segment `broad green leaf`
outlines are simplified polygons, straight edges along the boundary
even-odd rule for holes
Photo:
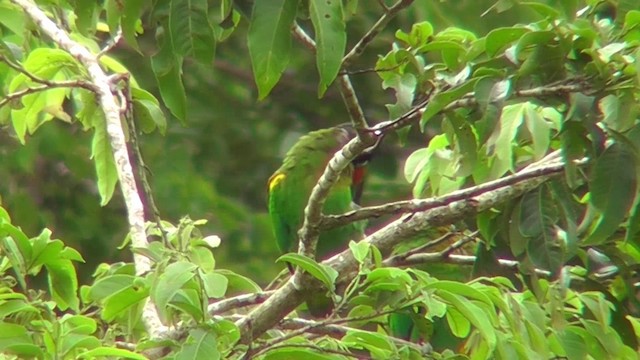
[[[200,288],[196,289],[188,287],[192,284],[185,285],[185,288],[179,289],[175,294],[170,302],[169,306],[191,316],[196,321],[201,323],[204,319],[204,310],[203,305],[202,292]]]
[[[345,23],[343,18],[342,1],[334,0],[327,0],[325,1],[312,1],[309,3],[311,20],[315,31],[316,51],[316,63],[320,77],[320,83],[318,89],[319,97],[323,96],[329,86],[337,76],[342,64],[342,58],[344,54],[346,45],[346,32]]]
[[[394,352],[395,348],[394,344],[389,340],[388,336],[381,334],[372,332],[357,330],[351,330],[342,338],[342,342],[349,346],[365,349],[371,352],[374,357],[385,356],[389,356]]]
[[[423,130],[429,120],[452,102],[460,98],[467,93],[472,92],[478,79],[472,79],[453,89],[439,93],[431,99],[425,108],[420,123],[421,129]]]
[[[101,316],[105,321],[110,322],[119,317],[120,316],[126,316],[127,312],[145,300],[149,295],[149,288],[147,287],[131,285],[113,293],[104,299],[102,307]]]
[[[611,321],[611,311],[615,309],[614,305],[605,299],[603,294],[599,292],[590,291],[588,292],[578,293],[577,295],[580,300],[589,310],[598,322],[603,332],[609,331],[609,325]]]
[[[303,255],[295,253],[290,253],[280,256],[275,262],[287,262],[299,267],[321,281],[329,290],[333,291],[335,287],[335,280],[337,279],[338,275],[337,271],[330,267],[321,264]]]
[[[158,278],[157,282],[152,289],[151,294],[152,299],[156,305],[161,319],[168,320],[167,307],[174,297],[187,282],[195,276],[196,265],[183,261],[178,261],[168,265],[164,271]]]
[[[637,190],[637,175],[636,168],[637,160],[635,154],[623,144],[615,143],[606,149],[596,161],[589,186],[591,196],[590,203],[601,212],[601,217],[594,230],[585,241],[585,244],[596,244],[603,241],[618,228],[633,203]]]
[[[526,107],[524,115],[525,124],[531,135],[532,139],[534,160],[539,160],[545,156],[549,148],[551,138],[550,134],[551,126],[542,116],[539,112],[541,108],[530,105]]]
[[[497,178],[501,176],[509,170],[513,170],[514,163],[513,154],[513,148],[518,130],[524,119],[524,112],[528,103],[519,103],[521,104],[508,105],[504,107],[498,124],[490,138],[488,139],[487,146],[491,149],[491,153],[495,156],[492,172],[493,177]]]
[[[132,275],[120,274],[116,274],[103,277],[95,281],[93,285],[90,287],[89,298],[95,301],[101,301],[111,296],[132,286],[136,277]]]
[[[97,3],[93,1],[75,0],[71,2],[74,8],[74,13],[76,16],[75,23],[76,27],[81,34],[85,36],[89,36],[95,33],[96,29],[97,19]]]
[[[72,333],[90,335],[94,333],[97,329],[97,324],[96,320],[86,316],[80,315],[66,315],[61,318],[59,323],[63,324],[65,331],[72,332]]]
[[[22,354],[28,357],[39,355],[41,356],[41,351],[34,343],[33,337],[28,333],[26,328],[22,325],[0,322],[0,353],[6,354],[7,353],[12,353],[17,355]]]
[[[106,11],[106,22],[109,28],[110,35],[116,35],[120,23],[120,19],[122,16],[124,5],[123,3],[117,0],[106,0],[104,7]]]
[[[460,338],[466,338],[469,334],[471,330],[471,324],[467,318],[460,312],[455,308],[448,308],[446,313],[446,317],[447,323],[453,335]]]
[[[77,311],[79,307],[79,300],[77,294],[78,286],[75,268],[70,260],[62,259],[55,261],[51,261],[45,264],[48,276],[49,290],[53,299],[54,299],[58,308],[64,311],[68,308]]]
[[[204,287],[206,293],[209,298],[222,298],[225,294],[227,290],[228,284],[228,279],[223,275],[213,272],[208,273],[199,273],[202,280]]]
[[[202,63],[208,65],[213,59],[215,50],[216,42],[213,34],[213,30],[208,18],[208,4],[206,0],[189,0],[179,1],[175,0],[171,2],[169,18],[169,31],[173,48],[176,55],[183,57],[189,56],[193,56]]]
[[[491,57],[495,56],[499,51],[503,50],[510,44],[531,30],[523,27],[503,27],[492,30],[487,34],[486,39],[485,47],[487,54]]]
[[[16,240],[14,238],[7,236],[2,236],[1,242],[3,253],[9,261],[16,276],[16,278],[22,289],[27,289],[26,280],[27,271],[26,266],[26,260],[30,261],[30,256],[25,259],[26,256],[20,250]],[[2,230],[12,227],[12,225],[4,223],[0,228]]]
[[[518,59],[522,59],[522,55],[523,51],[533,46],[540,45],[544,45],[548,43],[553,40],[556,35],[553,31],[535,31],[533,32],[529,32],[521,36],[516,46],[515,51],[515,55]]]
[[[213,360],[220,359],[221,355],[217,347],[217,340],[215,334],[214,334],[203,329],[198,328],[190,330],[188,338],[183,342],[180,350],[176,353],[175,358],[177,360]]]
[[[568,359],[572,360],[575,359],[583,359],[587,358],[588,350],[584,339],[579,332],[571,330],[577,328],[572,326],[567,328],[562,331],[558,332],[557,335],[559,341],[567,355]]]
[[[106,129],[106,123],[98,119],[94,125],[94,133],[92,143],[92,152],[91,157],[94,161],[96,169],[98,188],[101,198],[101,206],[105,206],[110,200],[113,195],[118,179],[118,175],[113,154]]]
[[[262,288],[250,278],[241,275],[225,269],[216,270],[216,272],[226,277],[228,281],[228,288],[230,291],[241,292],[249,292],[247,293],[256,292],[261,292]]]
[[[281,347],[267,352],[263,359],[266,360],[291,360],[295,359],[316,360],[331,360],[336,358],[332,355],[319,353],[309,349],[295,348],[291,348]]]
[[[148,100],[133,100],[133,112],[135,118],[139,124],[141,131],[148,134],[157,128],[159,129],[161,135],[165,135],[167,124],[164,114],[158,105]]]
[[[159,87],[161,95],[165,105],[171,112],[174,116],[184,124],[186,120],[187,114],[186,95],[181,75],[183,58],[173,54],[171,44],[166,38],[159,52],[151,57],[151,65]]]
[[[520,210],[519,229],[522,236],[528,237],[527,246],[527,252],[534,266],[556,272],[564,262],[564,258],[566,246],[558,236],[558,232],[556,226],[558,219],[557,210],[547,190],[543,187],[525,194],[522,198],[520,204]]]
[[[142,29],[141,21],[140,17],[142,13],[146,0],[128,0],[123,2],[122,16],[120,19],[120,23],[123,37],[128,44],[133,47],[136,51],[140,52],[136,37],[137,29]],[[172,1],[173,3],[177,1]]]
[[[356,261],[361,264],[365,261],[368,256],[370,247],[370,243],[364,241],[356,242],[352,240],[349,244],[349,247]]]
[[[144,360],[148,359],[144,355],[138,354],[128,350],[110,347],[98,347],[79,354],[78,353],[78,357],[82,359],[92,359],[104,357],[105,358],[118,358],[125,359]]]
[[[410,73],[406,73],[402,75],[394,74],[383,81],[382,87],[385,89],[390,88],[394,89],[396,98],[396,104],[386,105],[386,106],[389,111],[389,118],[393,119],[401,116],[411,109],[413,101],[417,83],[416,77]]]
[[[425,286],[425,289],[434,289],[445,290],[454,294],[468,298],[477,300],[482,302],[488,305],[493,306],[492,301],[483,293],[471,286],[460,282],[444,280],[439,280]]]
[[[273,0],[269,1],[255,1],[252,13],[252,17],[248,35],[248,47],[255,79],[259,93],[259,99],[264,99],[279,80],[289,61],[291,46],[291,28],[297,12],[298,0]]]
[[[4,319],[15,314],[22,314],[30,317],[30,314],[35,315],[39,313],[39,309],[29,304],[23,299],[15,299],[13,300],[4,300],[0,301],[0,319]]]
[[[461,296],[457,295],[445,290],[438,290],[437,295],[445,301],[452,305],[454,307],[476,328],[487,343],[490,349],[494,349],[497,341],[495,330],[488,316],[484,313],[483,309],[476,305],[472,302],[464,300]]]
[[[12,3],[4,2],[0,4],[0,23],[7,28],[12,32],[18,36],[21,41],[24,35],[28,33],[28,29],[26,25],[27,21],[27,17],[24,11],[18,6]]]

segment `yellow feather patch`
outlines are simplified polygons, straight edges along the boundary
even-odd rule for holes
[[[280,182],[286,178],[285,174],[281,173],[277,173],[279,174],[275,174],[269,179],[268,184],[268,188],[270,193],[276,185],[277,186]]]

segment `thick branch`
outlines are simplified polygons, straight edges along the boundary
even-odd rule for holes
[[[37,26],[59,46],[67,51],[83,65],[87,70],[105,116],[107,130],[117,169],[118,177],[127,209],[130,232],[133,247],[147,247],[147,242],[144,225],[144,210],[137,188],[126,146],[124,132],[121,125],[120,116],[120,110],[115,98],[111,91],[109,78],[100,65],[97,57],[85,47],[70,39],[68,34],[47,17],[45,13],[29,0],[11,0],[21,7]],[[151,338],[156,338],[162,335],[166,329],[161,323],[153,305],[147,301],[143,314],[143,320]],[[149,258],[134,252],[134,258],[137,274],[147,273],[151,268],[151,262]]]
[[[395,202],[383,205],[367,207],[356,210],[340,215],[324,215],[320,226],[320,230],[329,229],[360,220],[395,214],[423,211],[450,204],[454,202],[473,197],[492,190],[518,183],[526,179],[531,179],[560,173],[564,171],[565,165],[559,162],[524,170],[512,175],[472,187],[456,191],[446,195],[439,197],[424,199],[417,199]],[[586,160],[582,160],[580,164],[586,163]]]
[[[389,254],[394,247],[404,240],[421,235],[434,227],[450,224],[482,211],[489,209],[503,202],[517,197],[534,189],[559,172],[553,173],[532,178],[527,177],[518,182],[504,186],[444,204],[426,211],[417,212],[402,217],[392,222],[364,239],[376,247],[384,254]],[[309,290],[309,275],[297,272],[293,279],[291,279],[270,298],[237,323],[240,328],[242,336],[241,342],[249,343],[255,338],[271,328],[303,301],[305,292]],[[322,263],[334,268],[341,275],[337,280],[341,283],[350,281],[357,272],[358,264],[348,249]],[[295,279],[304,276],[301,281]],[[349,144],[357,143],[356,139]]]
[[[386,266],[401,267],[413,267],[419,265],[434,263],[445,263],[465,265],[474,265],[476,260],[475,256],[468,255],[448,254],[443,254],[441,251],[436,253],[428,253],[412,254],[404,258],[395,257],[387,259],[382,263]],[[517,260],[497,259],[500,266],[511,269],[517,268],[520,264]],[[539,269],[535,269],[537,274],[543,276],[549,276],[552,274],[548,271]]]

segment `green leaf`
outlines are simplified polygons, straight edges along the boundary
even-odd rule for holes
[[[79,354],[78,353],[78,357],[82,359],[93,359],[102,357],[109,358],[119,358],[139,360],[144,360],[148,359],[144,355],[138,354],[128,350],[110,347],[98,347]]]
[[[228,284],[228,280],[225,276],[215,272],[205,273],[200,272],[200,276],[203,282],[205,291],[209,298],[222,298],[225,294],[227,290]]]
[[[492,302],[488,296],[471,286],[470,285],[455,281],[441,280],[426,285],[424,289],[434,289],[445,290],[452,293],[468,298],[477,300],[482,302],[488,305],[493,306]]]
[[[453,89],[439,93],[432,98],[426,106],[420,122],[421,129],[423,130],[429,120],[452,102],[460,98],[464,95],[472,91],[478,79],[472,79]]]
[[[315,32],[316,50],[316,60],[320,78],[320,83],[318,89],[319,97],[323,96],[329,86],[335,79],[341,67],[346,45],[346,29],[343,17],[342,5],[342,1],[338,0],[326,0],[322,1],[312,1],[309,3],[311,20],[313,24]]]
[[[165,40],[159,52],[151,57],[151,65],[159,87],[162,98],[165,104],[174,116],[184,124],[186,120],[187,114],[186,95],[181,75],[182,69],[182,57],[174,56],[170,41]]]
[[[0,322],[0,352],[4,353],[23,354],[29,357],[39,355],[43,352],[34,344],[32,337],[24,326],[15,324]]]
[[[342,338],[342,342],[348,346],[351,346],[357,348],[365,349],[371,352],[374,358],[378,358],[389,357],[394,352],[395,348],[394,344],[389,340],[388,336],[381,334],[372,332],[357,330],[351,330]]]
[[[176,353],[175,358],[177,360],[194,360],[198,359],[207,360],[216,360],[221,358],[221,355],[217,347],[217,340],[215,334],[198,328],[190,330],[188,338],[182,345],[181,349]]]
[[[637,175],[636,168],[637,160],[635,154],[623,144],[615,143],[606,149],[596,161],[589,186],[590,192],[590,204],[601,212],[601,217],[592,233],[584,240],[585,244],[597,244],[602,242],[618,228],[632,205],[637,191]]]
[[[368,256],[370,247],[370,243],[365,241],[361,241],[357,242],[350,240],[349,247],[356,261],[361,264],[365,261]]]
[[[78,312],[79,304],[79,300],[77,294],[78,286],[75,268],[70,260],[60,259],[56,261],[50,261],[45,264],[48,274],[49,290],[58,308],[64,311],[69,308]]]
[[[476,305],[472,302],[464,300],[461,296],[457,295],[445,290],[438,290],[437,295],[445,301],[452,305],[457,310],[476,328],[487,343],[490,349],[495,348],[497,340],[495,330],[489,317],[484,313],[483,309]]]
[[[495,161],[493,165],[492,173],[495,179],[499,177],[509,170],[513,170],[514,161],[513,160],[513,148],[518,130],[524,119],[524,112],[529,103],[519,103],[521,104],[508,105],[503,108],[501,116],[498,125],[489,139],[487,145],[491,150],[495,157]]]
[[[120,22],[120,18],[122,17],[123,8],[124,4],[117,0],[106,0],[105,6],[106,14],[106,22],[109,28],[110,35],[116,35]]]
[[[174,297],[187,282],[195,276],[196,265],[183,261],[179,261],[174,263],[169,264],[163,273],[158,278],[157,282],[152,289],[151,294],[152,299],[156,305],[160,316],[164,321],[168,320],[167,307]]]
[[[295,348],[291,348],[281,347],[282,348],[277,348],[266,353],[263,359],[266,360],[290,360],[294,359],[317,360],[330,360],[335,359],[335,356],[330,355],[326,354],[322,354],[308,349]]]
[[[179,1],[175,0],[171,2],[169,18],[169,31],[173,48],[176,55],[183,57],[192,55],[203,64],[209,65],[214,56],[216,41],[214,37],[213,30],[208,17],[208,4],[206,0],[187,0]]]
[[[394,74],[384,80],[382,85],[383,89],[391,88],[395,89],[396,103],[391,105],[385,105],[389,111],[389,118],[393,119],[401,116],[411,109],[413,101],[417,83],[416,77],[412,73],[398,74]]]
[[[120,316],[127,317],[131,309],[140,304],[149,296],[149,288],[132,284],[111,294],[103,301],[103,305],[101,313],[101,317],[108,322],[112,321]]]
[[[264,99],[279,80],[289,61],[291,46],[291,28],[298,8],[298,0],[272,0],[268,1],[255,1],[252,13],[252,17],[248,35],[248,47],[255,79],[259,93],[259,99]]]
[[[133,110],[134,116],[140,127],[141,131],[147,134],[152,132],[157,127],[159,130],[161,135],[165,135],[167,124],[164,114],[158,105],[148,100],[133,100]]]
[[[531,105],[526,107],[524,117],[526,126],[530,133],[532,138],[534,160],[539,160],[545,156],[550,144],[550,137],[551,126],[542,116],[539,112],[541,108]]]
[[[494,29],[489,32],[486,37],[485,50],[487,54],[491,57],[495,56],[497,53],[522,36],[530,31],[529,29],[522,27],[503,27]]]
[[[471,328],[471,324],[467,318],[462,315],[456,308],[448,308],[446,313],[446,317],[447,323],[453,335],[460,338],[465,338],[469,335]]]
[[[98,4],[93,1],[74,0],[71,2],[74,7],[74,12],[76,16],[75,24],[77,29],[82,35],[87,36],[91,35],[95,33],[97,20],[97,14],[96,9]]]
[[[105,206],[109,202],[113,195],[118,180],[118,176],[114,158],[106,128],[106,124],[102,121],[97,121],[94,125],[94,133],[92,143],[92,152],[91,157],[94,161],[96,169],[98,188],[101,198],[101,206]]]
[[[337,279],[338,275],[337,271],[330,267],[319,263],[303,255],[295,253],[287,253],[278,258],[275,262],[287,262],[299,267],[321,281],[329,290],[334,291],[335,287],[335,280]]]
[[[120,274],[116,274],[103,277],[95,281],[93,285],[90,287],[89,298],[95,301],[101,301],[123,290],[132,286],[136,277],[132,275]]]
[[[136,38],[137,28],[143,29],[142,28],[140,17],[142,13],[146,0],[128,0],[123,2],[124,8],[120,20],[123,37],[127,43],[140,53],[140,50]],[[172,1],[173,3],[177,1]]]

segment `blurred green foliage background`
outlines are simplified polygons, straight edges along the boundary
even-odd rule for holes
[[[218,267],[229,268],[265,284],[280,270],[274,262],[278,256],[266,211],[266,182],[284,153],[301,133],[349,121],[338,90],[333,86],[321,100],[316,92],[318,79],[313,57],[305,48],[294,42],[294,57],[281,81],[266,100],[258,101],[246,44],[247,22],[243,20],[229,39],[217,46],[215,62],[207,67],[189,61],[184,68],[189,111],[187,124],[171,119],[165,137],[157,133],[139,136],[158,207],[164,219],[175,221],[188,214],[193,219],[208,219],[207,231],[224,239],[217,255]],[[55,236],[81,251],[87,262],[79,271],[85,283],[98,263],[129,258],[130,252],[116,249],[127,233],[126,215],[119,191],[107,207],[100,207],[95,181],[94,167],[90,159],[90,136],[77,125],[70,126],[61,122],[50,122],[44,126],[22,146],[10,132],[11,127],[5,124],[0,134],[0,201],[27,234],[36,235],[44,227],[50,228]],[[396,28],[408,31],[414,22],[429,21],[439,30],[454,25],[481,35],[501,24],[508,25],[535,20],[536,15],[508,1],[439,1],[417,0],[409,10],[401,13],[352,66],[351,70],[373,69],[378,56],[390,50]],[[374,163],[363,200],[366,205],[410,197],[411,190],[402,177],[403,161],[412,150],[429,140],[414,130],[404,147],[394,138],[388,139]],[[116,48],[113,55],[125,64],[142,87],[159,96],[150,67],[150,55],[154,53],[155,24],[143,24],[145,31],[140,40],[142,55],[124,46]],[[389,116],[383,104],[393,102],[392,94],[383,90],[378,76],[371,71],[351,77],[366,114],[371,122],[386,120]],[[359,1],[357,17],[352,17],[348,24],[348,46],[353,45],[381,15],[379,1]],[[429,134],[440,132],[436,126]],[[545,1],[553,6],[557,1]]]

